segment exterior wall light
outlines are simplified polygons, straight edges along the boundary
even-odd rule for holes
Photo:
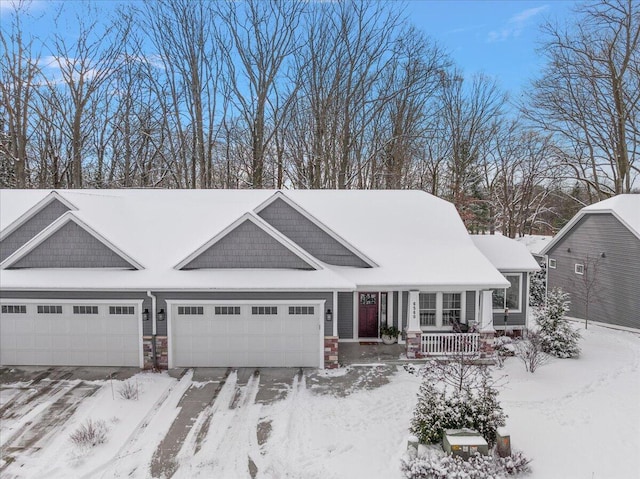
[[[142,314],[142,320],[144,321],[148,321],[150,318],[149,310],[145,308]]]
[[[605,258],[606,256],[605,252],[602,252],[600,255],[601,258]]]
[[[571,253],[569,252],[571,252],[571,248],[569,248],[571,247],[567,248],[567,252]]]
[[[165,321],[166,317],[166,314],[164,309],[160,309],[160,310],[157,314],[157,320],[160,321]]]
[[[332,321],[333,317],[333,314],[331,309],[327,309],[325,315],[326,322],[327,321]]]

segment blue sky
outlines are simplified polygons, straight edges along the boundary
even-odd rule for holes
[[[531,78],[538,75],[545,60],[536,51],[539,34],[539,24],[547,18],[563,21],[569,15],[575,2],[562,0],[530,1],[505,0],[499,1],[477,0],[413,0],[406,3],[406,12],[411,22],[436,41],[447,51],[466,76],[481,72],[495,78],[503,88],[509,91],[514,99],[526,87]],[[30,27],[42,36],[51,27],[53,15],[59,2],[46,0],[32,0],[30,22],[25,22],[25,27]],[[99,0],[93,3],[108,12],[115,2],[108,0]],[[11,0],[0,0],[1,12],[0,20],[6,19],[6,8]],[[65,6],[74,3],[81,5],[80,1],[68,0]],[[66,8],[73,18],[74,8]]]
[[[539,24],[546,19],[556,19],[562,22],[570,15],[575,2],[555,0],[543,1],[513,1],[453,0],[447,1],[437,0],[415,0],[408,2],[407,11],[412,22],[435,40],[450,53],[454,60],[467,76],[482,72],[497,79],[500,85],[509,91],[515,97],[526,87],[530,79],[538,75],[545,60],[536,51],[540,35]]]

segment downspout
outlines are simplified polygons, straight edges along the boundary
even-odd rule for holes
[[[157,300],[156,296],[152,294],[149,289],[146,293],[148,297],[152,299],[152,307],[151,311],[152,319],[152,360],[153,370],[157,370],[157,364],[156,341],[157,332],[156,317],[156,310]]]

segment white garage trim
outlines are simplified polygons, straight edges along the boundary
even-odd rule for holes
[[[7,304],[22,304],[29,305],[48,304],[81,305],[85,304],[104,305],[110,305],[114,306],[121,305],[138,305],[136,317],[138,326],[138,356],[139,366],[142,370],[144,366],[143,349],[143,327],[142,322],[143,300],[119,299],[116,298],[107,300],[103,299],[96,300],[88,299],[53,299],[39,298],[35,299],[15,298],[0,298],[0,305]]]
[[[260,305],[273,305],[277,306],[302,305],[311,305],[319,308],[318,321],[318,338],[319,344],[318,367],[324,369],[324,326],[325,306],[326,300],[166,300],[167,312],[168,368],[175,368],[174,361],[175,355],[173,349],[173,305],[183,305],[187,306],[192,305],[245,305],[249,306]]]

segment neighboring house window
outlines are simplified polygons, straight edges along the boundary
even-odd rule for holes
[[[109,314],[112,315],[131,315],[135,314],[135,307],[133,306],[110,306],[109,309]]]
[[[203,315],[204,313],[204,308],[201,306],[179,306],[178,309],[178,314],[181,315]]]
[[[62,306],[60,305],[39,305],[38,304],[37,309],[38,314],[62,314]]]
[[[83,305],[79,306],[73,306],[73,314],[87,315],[94,314],[98,314],[98,306],[86,306]]]
[[[521,275],[512,275],[504,274],[505,278],[510,282],[509,288],[503,289],[493,290],[492,298],[493,308],[495,310],[502,311],[506,309],[513,311],[520,311],[521,285]]]
[[[315,314],[315,308],[312,306],[290,306],[289,309],[289,315],[311,315]]]
[[[554,269],[556,269],[556,259],[549,258],[548,263],[549,268]]]
[[[215,306],[215,315],[239,315],[241,314],[241,310],[240,306]]]
[[[575,264],[575,273],[579,275],[584,275],[584,264]]]
[[[443,293],[443,301],[442,316],[444,325],[449,324],[456,322],[460,322],[461,318],[461,293]]]
[[[7,314],[26,314],[26,305],[2,305],[1,312]]]
[[[436,293],[419,293],[419,303],[420,325],[428,327],[429,326],[436,326]]]
[[[278,308],[275,306],[255,306],[253,307],[252,308],[252,314],[255,315],[274,315],[278,314],[277,311]]]

